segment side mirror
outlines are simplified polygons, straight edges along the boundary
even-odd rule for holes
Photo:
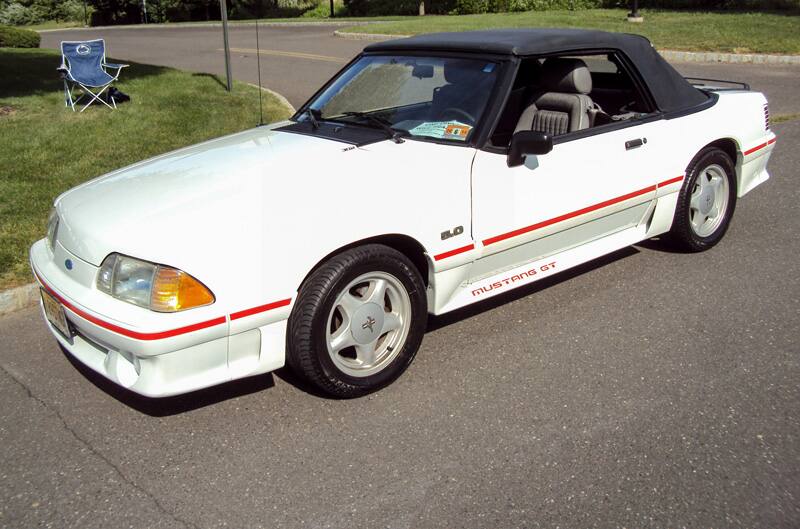
[[[545,133],[538,131],[520,131],[515,133],[512,137],[508,151],[507,160],[508,167],[515,167],[524,164],[526,155],[541,155],[549,153],[553,147],[552,137]]]

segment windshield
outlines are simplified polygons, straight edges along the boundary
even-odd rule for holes
[[[383,129],[405,137],[432,138],[462,143],[468,141],[486,106],[497,76],[498,64],[490,61],[458,58],[398,56],[364,56],[349,67],[298,116],[298,121],[324,120]]]

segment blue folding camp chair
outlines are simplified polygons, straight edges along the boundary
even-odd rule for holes
[[[130,65],[106,63],[105,44],[103,39],[87,41],[61,41],[62,63],[58,70],[62,75],[64,82],[65,104],[75,112],[75,106],[85,97],[90,98],[80,111],[82,112],[95,101],[99,101],[111,108],[116,109],[116,104],[113,97],[108,97],[110,104],[101,96],[119,76],[121,69]],[[79,88],[83,91],[78,99],[73,99],[73,89]],[[109,69],[116,70],[115,76],[109,73]]]

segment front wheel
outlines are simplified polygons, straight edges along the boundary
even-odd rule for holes
[[[727,230],[735,209],[737,191],[734,165],[728,154],[718,148],[710,147],[700,152],[690,164],[686,172],[687,177],[680,192],[673,222],[669,237],[676,246],[687,251],[700,252],[711,248],[723,238]]]
[[[288,360],[294,370],[327,393],[340,397],[356,397],[383,387],[398,377],[412,361],[419,347],[426,327],[427,307],[424,285],[416,268],[403,254],[383,245],[365,245],[339,254],[321,265],[307,280],[301,288],[289,324]]]

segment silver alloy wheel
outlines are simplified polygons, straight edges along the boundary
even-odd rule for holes
[[[326,342],[329,355],[335,366],[348,375],[355,377],[366,377],[379,372],[389,365],[402,349],[409,332],[411,321],[411,303],[409,295],[401,281],[389,273],[375,271],[361,275],[349,283],[339,294],[327,319]]]
[[[721,166],[713,164],[700,171],[695,183],[690,199],[689,218],[692,230],[697,236],[707,237],[714,233],[724,220],[728,208],[729,194],[729,182],[725,172]]]

